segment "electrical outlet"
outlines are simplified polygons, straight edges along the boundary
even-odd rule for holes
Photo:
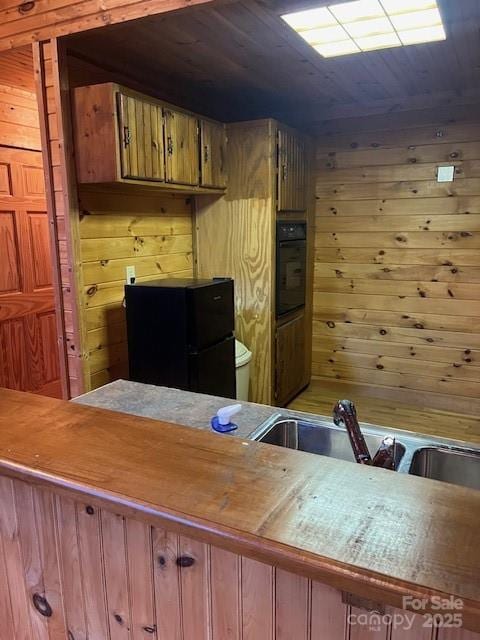
[[[135,271],[135,267],[133,266],[127,266],[126,269],[126,283],[129,284],[134,284],[136,279]]]
[[[449,165],[451,166],[439,166],[437,169],[437,182],[450,182],[454,181],[455,170],[455,166]]]

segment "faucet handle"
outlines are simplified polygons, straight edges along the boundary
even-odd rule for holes
[[[384,437],[380,446],[373,458],[372,462],[372,466],[393,470],[395,470],[395,460],[396,442],[394,437],[388,436]]]

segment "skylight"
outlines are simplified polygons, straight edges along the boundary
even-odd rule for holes
[[[400,46],[445,40],[446,36],[441,17],[436,0],[357,0],[283,15],[283,19],[322,56],[331,57]]]

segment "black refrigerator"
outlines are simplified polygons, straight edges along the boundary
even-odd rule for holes
[[[164,279],[125,285],[125,294],[130,380],[230,398],[236,397],[234,319],[234,296],[233,279]]]

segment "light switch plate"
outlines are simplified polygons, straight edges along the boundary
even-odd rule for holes
[[[437,182],[450,182],[454,181],[455,166],[439,166],[437,169]]]
[[[135,272],[135,266],[127,266],[126,269],[126,283],[129,284],[134,284],[135,282],[136,277]]]

